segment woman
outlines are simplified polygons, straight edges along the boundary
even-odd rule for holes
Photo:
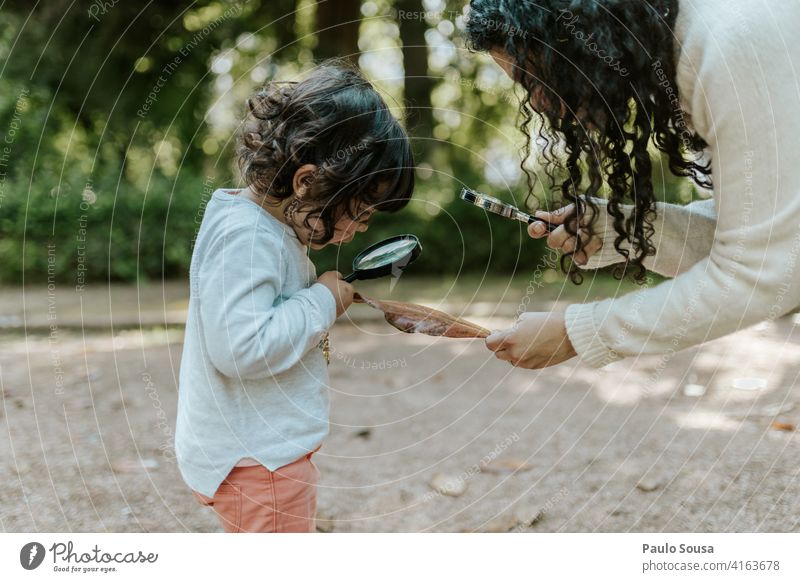
[[[719,0],[557,1],[473,0],[467,26],[470,47],[490,52],[501,67],[526,89],[528,99],[521,107],[521,128],[528,138],[532,120],[540,120],[539,141],[548,144],[542,156],[548,175],[562,194],[565,206],[555,213],[538,213],[540,218],[562,225],[549,235],[540,224],[530,225],[528,234],[563,252],[562,267],[575,279],[581,277],[574,268],[591,269],[617,264],[643,282],[645,268],[673,279],[619,298],[569,306],[564,313],[525,313],[513,328],[489,336],[486,344],[500,358],[520,367],[541,368],[577,357],[596,368],[628,356],[672,353],[765,320],[780,317],[800,305],[800,145],[800,51],[794,35],[800,27],[800,3],[787,1]],[[669,158],[669,171],[713,192],[713,198],[682,206],[656,202],[649,148],[652,144]]]

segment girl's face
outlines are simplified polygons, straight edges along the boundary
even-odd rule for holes
[[[361,209],[355,219],[351,219],[347,214],[343,215],[335,224],[333,238],[325,245],[320,245],[312,244],[311,247],[316,250],[327,245],[337,245],[346,244],[352,241],[356,233],[365,232],[368,228],[368,222],[374,213],[376,208],[365,207]]]
[[[305,227],[305,215],[298,213],[296,217],[294,229],[302,243],[309,246],[314,250],[318,250],[323,248],[328,245],[337,245],[346,244],[352,241],[356,233],[365,232],[368,228],[368,222],[374,213],[376,208],[363,205],[355,219],[350,218],[346,213],[336,222],[331,240],[324,244],[319,244],[311,242],[317,228],[322,229],[324,228],[321,222],[311,218],[309,221],[310,228]]]

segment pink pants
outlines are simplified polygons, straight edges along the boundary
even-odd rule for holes
[[[193,491],[195,497],[201,505],[213,507],[226,533],[270,532],[315,532],[316,486],[319,479],[319,471],[312,461],[311,453],[273,472],[262,466],[235,466],[211,498]]]

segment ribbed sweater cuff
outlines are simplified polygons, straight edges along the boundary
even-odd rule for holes
[[[593,202],[597,205],[599,214],[598,218],[594,226],[595,236],[599,237],[602,243],[602,247],[590,257],[585,265],[578,265],[579,268],[585,270],[593,270],[603,268],[624,261],[624,257],[617,252],[614,246],[614,242],[617,235],[613,227],[613,220],[607,212],[607,200],[598,198],[592,198]],[[622,207],[624,211],[628,207]]]
[[[574,304],[567,307],[565,314],[565,323],[568,336],[581,361],[593,367],[599,368],[618,360],[622,359],[616,352],[605,345],[601,339],[594,321],[594,313],[597,303],[589,303],[587,304]]]

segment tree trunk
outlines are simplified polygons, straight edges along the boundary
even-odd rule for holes
[[[360,20],[361,22],[360,0],[325,0],[317,3],[316,12],[317,45],[314,52],[316,58],[321,60],[336,57],[347,58],[356,64],[359,51],[358,47]]]
[[[398,23],[400,28],[405,76],[405,103],[409,132],[421,140],[416,149],[429,150],[432,144],[429,140],[432,136],[434,122],[432,112],[431,93],[435,83],[428,73],[428,49],[425,36],[428,26],[425,19],[413,19],[399,19]],[[398,11],[402,10],[407,13],[418,14],[423,13],[425,9],[421,0],[396,0],[395,7]]]

